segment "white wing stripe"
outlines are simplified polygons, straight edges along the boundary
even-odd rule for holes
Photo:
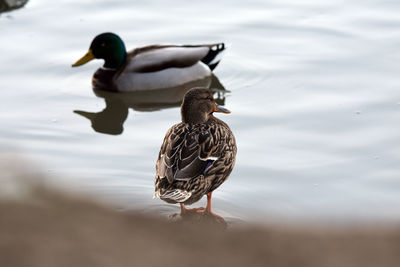
[[[218,157],[216,157],[210,156],[210,157],[203,159],[204,158],[199,158],[203,161],[207,161],[210,160],[214,161],[218,159]]]

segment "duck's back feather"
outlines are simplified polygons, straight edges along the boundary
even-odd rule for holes
[[[142,73],[159,71],[165,69],[173,67],[178,68],[182,68],[191,66],[198,62],[207,55],[209,49],[206,47],[167,47],[163,48],[155,49],[140,53],[134,56],[126,67],[126,71],[131,72],[137,72]]]
[[[217,44],[194,45],[155,45],[137,48],[128,53],[128,63],[125,68],[125,71],[140,72],[153,72],[162,70],[168,68],[183,68],[191,66],[201,61],[207,65],[212,69],[217,65],[214,64],[218,63],[217,56],[223,51],[225,47],[223,43],[215,43]]]

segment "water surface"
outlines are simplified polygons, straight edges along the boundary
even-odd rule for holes
[[[204,1],[193,3],[182,1],[56,1],[30,1],[22,8],[0,16],[0,27],[2,31],[0,77],[1,96],[0,101],[0,142],[3,150],[17,149],[36,161],[55,178],[55,183],[64,184],[121,204],[130,209],[148,210],[168,214],[178,208],[152,199],[155,162],[165,132],[174,123],[180,120],[179,108],[175,106],[150,111],[131,108],[124,109],[123,129],[109,134],[96,130],[91,121],[75,112],[99,113],[106,108],[105,98],[96,96],[91,87],[91,76],[102,62],[94,61],[79,68],[70,67],[87,49],[93,37],[101,32],[110,31],[120,34],[128,48],[155,43],[189,43],[225,42],[228,48],[215,73],[222,85],[231,92],[224,95],[225,104],[233,114],[218,116],[230,125],[236,136],[238,147],[237,163],[230,179],[213,194],[215,211],[229,218],[276,220],[286,219],[295,220],[398,220],[400,200],[400,64],[400,4],[395,1],[281,1]]]

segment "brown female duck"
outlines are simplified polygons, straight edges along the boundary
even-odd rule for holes
[[[174,125],[167,132],[162,145],[156,165],[155,196],[169,203],[179,203],[181,207],[181,214],[192,211],[214,215],[211,211],[211,200],[212,192],[222,184],[229,176],[234,166],[237,148],[234,136],[227,124],[213,116],[213,112],[231,113],[226,109],[216,105],[211,90],[204,88],[194,88],[187,92],[181,107],[182,122]],[[200,200],[203,196],[207,194],[207,208],[186,209],[184,205],[189,205]]]

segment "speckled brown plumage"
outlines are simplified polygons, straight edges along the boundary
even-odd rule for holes
[[[195,88],[188,92],[185,97],[182,107],[182,116],[183,122],[176,124],[169,129],[162,144],[156,166],[155,195],[160,198],[169,203],[180,203],[189,205],[201,199],[203,195],[210,193],[221,185],[229,176],[234,166],[236,153],[236,144],[234,136],[227,124],[212,115],[214,107],[217,108],[210,91],[204,88]],[[206,113],[206,118],[199,122],[203,116],[199,113]],[[194,113],[190,117],[191,109]],[[189,107],[185,111],[185,105]]]

